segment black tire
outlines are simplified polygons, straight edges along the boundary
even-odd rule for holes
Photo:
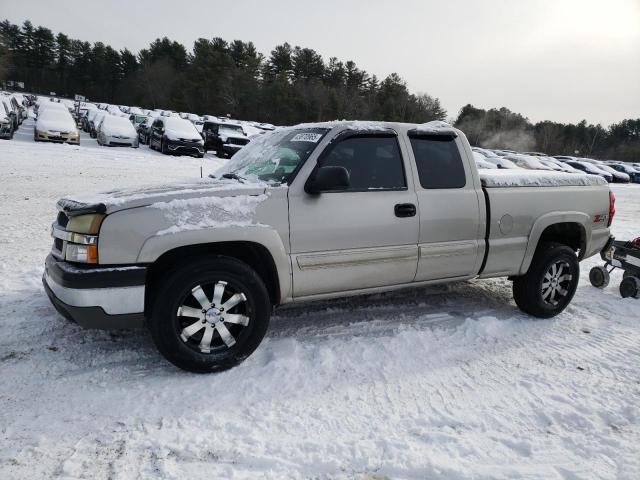
[[[589,274],[589,278],[591,283],[594,287],[602,289],[609,285],[610,279],[610,275],[608,271],[605,267],[599,266],[595,266],[590,270]]]
[[[165,358],[178,367],[191,372],[206,373],[228,369],[240,363],[256,349],[266,333],[270,318],[271,304],[266,287],[257,273],[246,264],[233,258],[222,256],[212,256],[201,260],[193,260],[169,272],[161,281],[152,309],[149,327],[153,339],[158,349]],[[207,319],[178,315],[185,308],[202,315],[202,303],[196,300],[193,291],[198,285],[206,295],[206,302],[215,302],[214,292],[217,284],[224,282],[224,294],[218,308],[228,300],[232,294],[244,294],[244,299],[236,306],[228,308],[226,315],[242,315],[247,325],[222,321],[235,342],[229,347],[220,335],[218,322],[225,317],[223,312],[218,318],[216,308],[207,309]],[[200,350],[207,329],[213,330],[209,353]],[[196,328],[184,338],[186,327]]]
[[[576,291],[579,279],[579,264],[575,252],[567,246],[556,243],[545,243],[540,246],[536,252],[528,271],[525,275],[516,278],[513,283],[513,296],[518,307],[525,313],[541,318],[550,318],[559,314],[568,306]],[[560,296],[556,300],[556,294]]]
[[[622,281],[619,288],[621,296],[624,298],[640,298],[640,278],[630,275],[625,278],[624,277]]]

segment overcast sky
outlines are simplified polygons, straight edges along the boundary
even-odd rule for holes
[[[398,72],[406,81],[411,92],[425,92],[440,98],[451,118],[466,102],[484,108],[505,106],[536,121],[547,119],[574,123],[582,119],[607,125],[625,118],[640,118],[640,0],[395,0],[317,0],[313,2],[301,0],[114,0],[102,1],[0,0],[0,17],[19,24],[25,19],[82,40],[101,41],[119,49],[126,47],[136,52],[158,37],[167,36],[183,43],[190,49],[195,38],[220,36],[227,40],[253,41],[259,51],[268,56],[273,46],[285,42],[315,49],[325,57],[335,56],[342,60],[354,60],[359,67],[382,78],[392,72]]]

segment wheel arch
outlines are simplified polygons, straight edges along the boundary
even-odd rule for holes
[[[148,312],[154,300],[155,285],[168,273],[181,264],[203,256],[221,255],[237,259],[245,263],[255,270],[265,284],[272,304],[277,305],[281,303],[283,298],[289,296],[290,282],[290,274],[282,272],[282,260],[275,257],[267,246],[257,242],[245,240],[228,240],[230,241],[206,242],[185,244],[165,249],[154,261],[149,264],[146,282],[145,295],[145,312]]]
[[[543,243],[554,242],[569,246],[578,255],[578,259],[582,260],[588,248],[588,240],[590,237],[590,230],[588,227],[590,218],[587,214],[580,212],[564,212],[560,214],[556,213],[546,215],[539,218],[534,224],[531,231],[524,258],[520,268],[520,275],[526,274],[530,266],[537,248]]]

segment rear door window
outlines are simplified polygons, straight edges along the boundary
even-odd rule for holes
[[[416,163],[421,186],[426,189],[444,189],[461,188],[466,185],[466,177],[462,160],[458,147],[453,137],[433,135],[435,136],[411,136],[410,140]]]

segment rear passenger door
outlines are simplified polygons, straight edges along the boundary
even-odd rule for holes
[[[415,163],[416,192],[420,211],[419,260],[415,281],[422,281],[474,275],[480,268],[484,226],[481,222],[480,207],[482,203],[478,196],[483,194],[474,187],[472,174],[468,162],[462,160],[461,154],[464,150],[460,139],[452,132],[447,132],[428,134],[414,130],[409,130],[408,137]]]
[[[303,184],[314,173],[307,168],[296,179],[289,190],[290,234],[294,297],[301,297],[408,283],[414,280],[417,264],[418,219],[415,192],[410,187],[411,173],[395,132],[358,133],[347,131],[335,137],[318,158],[318,165],[342,167],[348,171],[351,186],[343,191],[331,191],[318,194],[309,194],[304,191]]]

